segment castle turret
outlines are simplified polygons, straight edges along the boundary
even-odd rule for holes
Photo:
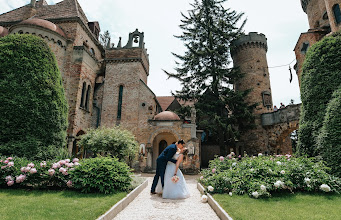
[[[256,114],[261,114],[267,112],[272,111],[272,102],[270,80],[269,76],[267,60],[266,56],[267,48],[267,40],[264,34],[259,34],[255,32],[250,32],[249,35],[243,35],[238,39],[232,42],[231,48],[231,52],[233,60],[234,66],[240,68],[241,72],[246,75],[234,85],[236,90],[244,91],[248,89],[252,89],[245,101],[251,104],[258,103],[260,104],[257,107],[254,112]]]
[[[310,29],[326,29],[330,28],[326,7],[325,0],[301,0],[301,3],[303,11],[307,14],[308,18],[309,24]]]

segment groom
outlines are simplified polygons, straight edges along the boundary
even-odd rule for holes
[[[172,158],[177,151],[178,147],[180,150],[184,147],[185,143],[181,138],[179,141],[174,144],[172,144],[165,148],[162,152],[157,159],[156,171],[156,175],[154,176],[153,183],[151,189],[151,194],[155,194],[155,189],[157,185],[159,178],[160,176],[161,178],[162,189],[164,186],[164,177],[166,166],[169,160],[170,161],[176,164],[177,160],[172,159]]]

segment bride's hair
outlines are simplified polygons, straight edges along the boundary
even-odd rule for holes
[[[181,151],[181,153],[185,156],[187,156],[188,153],[188,149],[187,148],[183,148]]]

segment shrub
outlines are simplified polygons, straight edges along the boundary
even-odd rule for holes
[[[72,180],[74,188],[81,190],[83,192],[99,192],[107,194],[112,193],[116,191],[124,191],[128,190],[131,182],[130,169],[126,163],[120,162],[117,158],[102,157],[93,158],[85,159],[81,161],[82,166],[78,166],[71,172]]]
[[[332,96],[332,94],[341,84],[341,68],[340,70],[341,62],[341,33],[337,33],[327,37],[315,44],[308,50],[304,64],[303,64],[301,80],[301,96],[302,104],[299,133],[298,146],[298,152],[302,154],[306,154],[310,156],[316,156],[318,153],[316,149],[317,147],[317,139],[321,129],[326,111],[327,105]]]
[[[331,169],[332,174],[337,175],[335,176],[341,177],[341,154],[340,156],[341,148],[341,87],[333,93],[333,99],[329,102],[324,120],[322,129],[318,139],[318,149],[323,158],[326,163]]]
[[[86,134],[82,135],[79,144],[85,148],[85,150],[91,150],[95,154],[102,152],[108,152],[116,157],[121,160],[127,160],[125,161],[131,160],[135,157],[138,151],[138,145],[132,133],[126,130],[121,129],[118,127],[113,128],[102,128],[89,130]]]
[[[245,157],[240,160],[226,158],[222,157],[210,161],[209,169],[203,170],[202,175],[199,181],[213,193],[227,193],[232,192],[240,195],[246,193],[250,196],[257,198],[260,197],[269,197],[274,192],[284,191],[283,190],[292,192],[297,191],[314,191],[323,190],[335,192],[341,192],[341,179],[330,175],[327,172],[328,168],[324,165],[322,161],[315,161],[315,159],[303,157],[293,157],[287,155],[285,156],[271,156]]]
[[[64,93],[61,76],[57,66],[55,58],[49,47],[41,38],[30,35],[19,35],[13,34],[0,39],[0,111],[2,115],[0,118],[0,153],[4,155],[10,155],[25,156],[32,159],[39,151],[44,151],[47,146],[53,146],[60,147],[64,145],[66,139],[67,119],[67,104]]]

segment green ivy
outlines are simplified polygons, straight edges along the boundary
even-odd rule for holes
[[[317,150],[317,139],[323,124],[323,121],[328,103],[332,97],[333,92],[340,87],[341,83],[341,33],[339,32],[324,38],[322,40],[315,44],[308,50],[304,64],[303,64],[301,80],[301,98],[302,102],[300,122],[300,127],[298,135],[298,152],[302,154],[306,154],[310,156],[316,156],[320,153]]]
[[[65,145],[67,124],[67,102],[64,93],[61,76],[54,55],[48,46],[41,38],[31,35],[22,35],[12,34],[0,39],[0,110],[1,114],[0,121],[0,154],[23,156],[30,158],[35,158],[37,154],[46,150],[47,146],[61,147]]]

